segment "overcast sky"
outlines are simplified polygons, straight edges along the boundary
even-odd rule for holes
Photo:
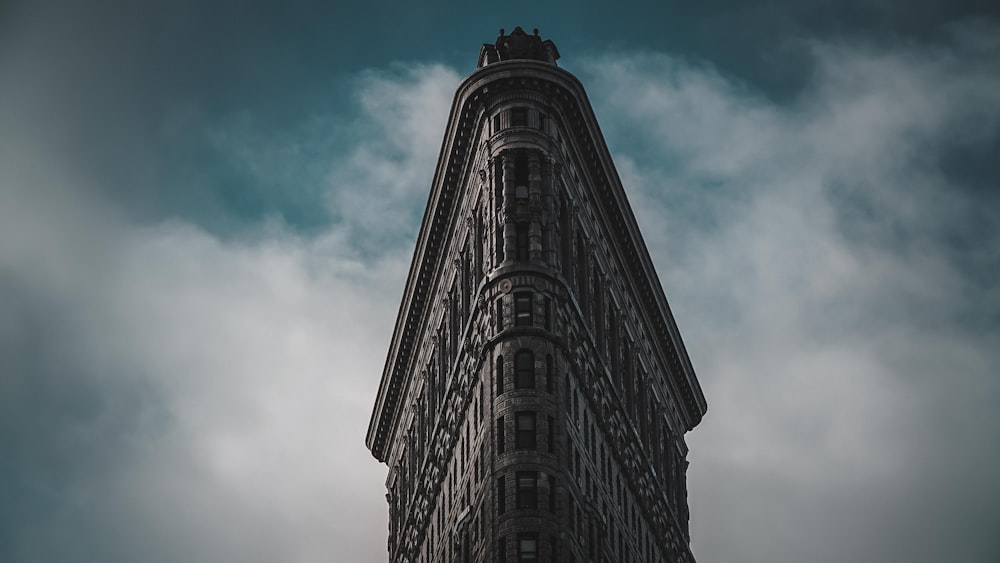
[[[539,27],[587,88],[707,398],[710,411],[688,438],[692,547],[701,563],[950,562],[1000,562],[1000,17],[986,2],[651,2],[493,3],[490,8],[436,1],[344,8],[328,2],[50,2],[0,3],[0,562],[385,562],[385,470],[365,449],[364,438],[454,90],[500,27]]]

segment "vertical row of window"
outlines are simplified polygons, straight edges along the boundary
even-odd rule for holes
[[[505,232],[507,216],[504,212],[505,203],[514,205],[517,209],[530,202],[530,173],[533,157],[536,161],[535,165],[540,165],[537,161],[538,156],[532,157],[528,149],[517,149],[505,152],[493,161],[494,195],[494,206],[496,226],[494,242],[497,264],[502,263],[507,257],[507,252],[511,251],[518,262],[526,262],[530,260],[530,222],[525,219],[523,209],[516,214],[522,216],[512,224],[514,242],[514,248],[506,248]],[[506,201],[505,191],[512,187],[514,203]]]

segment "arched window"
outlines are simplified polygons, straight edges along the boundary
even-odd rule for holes
[[[515,377],[515,389],[535,389],[534,355],[532,351],[525,349],[518,351],[516,356]]]

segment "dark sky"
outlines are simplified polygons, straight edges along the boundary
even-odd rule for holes
[[[1000,562],[1000,375],[1000,229],[997,222],[1000,144],[1000,16],[988,2],[594,2],[477,4],[441,2],[351,5],[319,2],[0,2],[0,561],[385,561],[384,471],[362,443],[454,88],[474,67],[480,44],[519,24],[556,41],[566,67],[586,85],[709,402],[709,414],[689,437],[693,550],[700,562]]]

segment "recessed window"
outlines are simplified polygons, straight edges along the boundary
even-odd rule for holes
[[[516,473],[517,486],[516,495],[516,505],[518,509],[537,509],[538,499],[537,491],[538,485],[538,472],[532,471],[522,471]]]
[[[521,262],[528,262],[530,258],[529,226],[527,222],[518,222],[515,226],[517,260]]]
[[[535,389],[534,355],[532,351],[526,349],[522,349],[516,354],[515,389]]]
[[[515,326],[532,326],[533,320],[532,294],[528,292],[515,293],[514,299],[515,301]]]
[[[548,452],[554,453],[555,449],[555,420],[553,416],[549,415],[547,418],[548,425],[547,426],[547,444]]]
[[[501,396],[504,392],[504,363],[503,356],[497,356],[494,374],[496,385],[496,394]]]
[[[522,533],[518,535],[518,563],[525,563],[534,562],[538,561],[538,535],[535,533]]]
[[[554,386],[553,359],[550,354],[546,356],[546,391],[553,394]]]
[[[501,416],[497,419],[496,428],[497,450],[498,453],[504,453],[505,449],[505,421],[503,416]]]
[[[536,412],[517,412],[515,416],[516,427],[515,444],[515,449],[535,449],[537,445],[536,418]]]
[[[506,510],[506,496],[505,477],[500,476],[497,480],[497,506],[498,514],[503,514]]]
[[[529,163],[528,152],[522,149],[520,150],[516,150],[514,154],[514,182],[515,186],[525,186],[529,185]]]
[[[529,191],[528,186],[524,185],[517,185],[515,188],[515,195],[516,199],[521,200],[527,200],[529,197]]]
[[[513,108],[511,111],[511,125],[515,127],[522,127],[527,126],[527,108]]]

